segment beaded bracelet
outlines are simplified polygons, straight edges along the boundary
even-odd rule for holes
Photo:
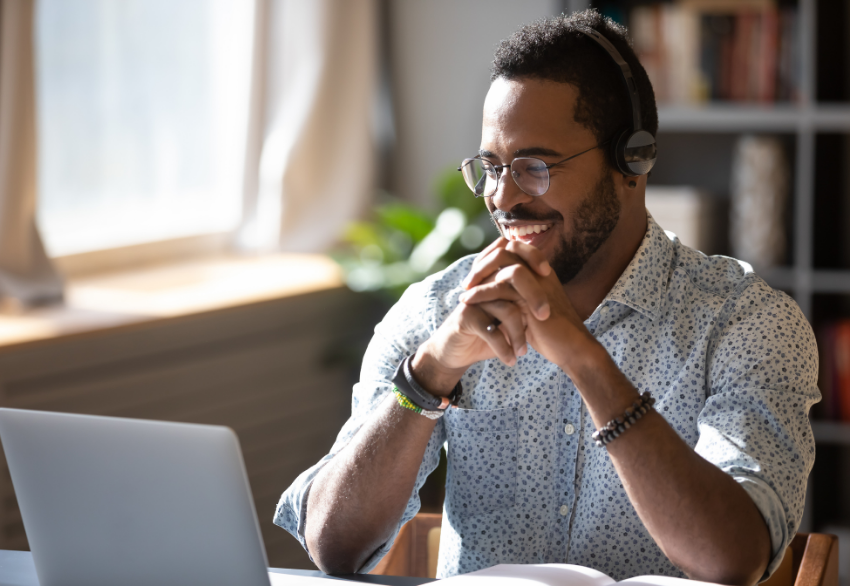
[[[633,425],[644,415],[653,408],[655,400],[648,391],[644,391],[638,400],[634,402],[631,408],[627,408],[622,416],[612,420],[591,435],[597,446],[602,447],[613,441]]]
[[[393,392],[399,405],[414,412],[433,420],[439,419],[445,414],[445,410],[430,410],[424,409],[411,401],[405,394],[401,393],[397,387],[393,387]]]

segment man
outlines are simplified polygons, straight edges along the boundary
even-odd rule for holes
[[[728,584],[753,584],[776,568],[801,519],[807,477],[815,455],[807,411],[818,398],[816,349],[811,329],[792,299],[771,289],[744,264],[725,257],[707,257],[668,237],[644,210],[645,175],[629,176],[616,168],[608,144],[618,130],[631,125],[630,101],[615,61],[583,31],[593,29],[609,40],[630,65],[640,98],[642,128],[655,134],[658,119],[651,87],[621,27],[589,11],[526,25],[498,48],[484,110],[481,150],[474,162],[486,174],[470,187],[480,191],[503,236],[475,258],[466,258],[411,288],[376,328],[353,399],[352,414],[328,456],[297,479],[282,498],[274,521],[299,538],[319,567],[330,572],[369,571],[388,550],[401,525],[419,510],[417,490],[437,464],[439,448],[447,441],[449,461],[439,574],[445,576],[503,563],[565,562],[594,567],[618,580],[640,574],[666,574]],[[459,380],[463,389],[456,409],[418,408],[423,399],[454,396]],[[619,416],[618,421],[595,442],[592,434]]]

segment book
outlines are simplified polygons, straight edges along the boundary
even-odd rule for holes
[[[841,320],[836,326],[834,341],[834,383],[835,387],[834,406],[836,418],[842,421],[850,422],[850,320]]]
[[[448,578],[440,581],[447,586],[539,586],[610,586],[618,583],[607,575],[594,569],[570,564],[502,564],[485,569]],[[697,586],[711,584],[706,582],[663,576],[639,576],[618,582],[631,586]]]
[[[819,379],[818,383],[822,396],[821,401],[813,407],[813,417],[824,420],[836,420],[836,415],[834,393],[835,381],[833,380],[834,368],[834,345],[835,323],[827,323],[819,328],[817,335],[818,347],[820,355],[819,366]]]
[[[794,101],[798,99],[800,80],[799,39],[797,7],[778,8],[774,0],[679,0],[672,3],[641,4],[632,9],[629,16],[629,26],[634,42],[634,48],[652,83],[658,103],[677,104],[697,104],[708,100],[731,101],[768,104],[779,101]]]
[[[725,252],[725,234],[722,228],[726,222],[724,217],[726,210],[725,201],[698,188],[690,186],[662,186],[650,185],[646,187],[645,204],[647,209],[661,228],[676,235],[683,244],[707,254],[716,254]]]
[[[819,419],[837,421],[850,422],[850,319],[839,319],[822,324],[818,329],[817,336],[820,355],[819,386],[823,398],[814,410],[815,417]]]

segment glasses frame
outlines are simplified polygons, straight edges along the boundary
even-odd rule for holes
[[[499,184],[505,168],[511,168],[514,163],[518,160],[536,160],[543,164],[547,172],[547,187],[541,194],[529,194],[516,182],[516,178],[511,174],[514,182],[521,191],[532,197],[538,197],[544,195],[548,190],[551,185],[551,178],[549,171],[551,168],[564,163],[593,150],[607,145],[611,142],[608,140],[566,158],[562,160],[548,165],[542,160],[536,157],[516,157],[509,164],[501,165],[496,165],[491,161],[479,155],[475,157],[464,159],[457,170],[463,172],[464,167],[474,161],[478,160],[488,162],[492,166],[496,173],[496,183],[492,192],[488,194],[476,195],[474,188],[466,180],[466,176],[464,175],[465,182],[471,190],[475,198],[483,198],[492,197],[498,190]]]

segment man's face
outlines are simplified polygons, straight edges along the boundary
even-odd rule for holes
[[[550,185],[545,195],[533,197],[522,192],[505,169],[496,192],[485,201],[504,238],[531,243],[544,253],[563,284],[572,280],[605,242],[619,221],[620,206],[611,171],[605,161],[604,146],[549,169]],[[579,91],[572,85],[532,79],[512,80],[497,79],[491,86],[484,104],[483,128],[480,154],[497,165],[510,164],[515,157],[530,156],[551,164],[595,146],[598,142],[592,132],[574,120],[573,111]]]

